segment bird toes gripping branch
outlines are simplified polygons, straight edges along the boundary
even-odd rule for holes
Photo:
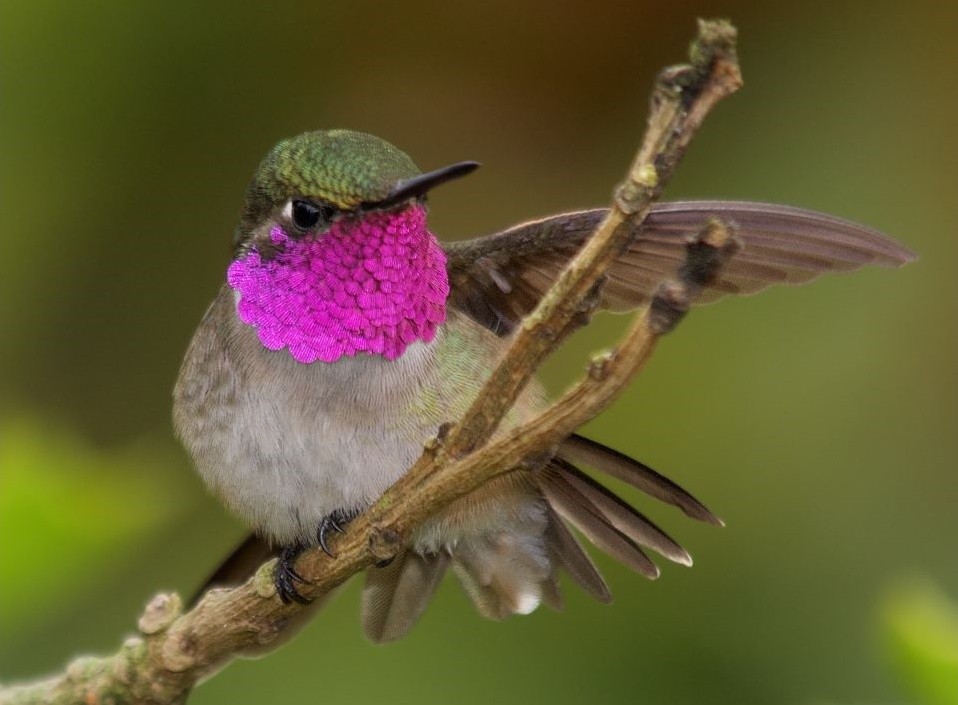
[[[329,557],[335,557],[335,553],[330,548],[328,544],[328,539],[331,530],[342,535],[344,528],[359,512],[340,509],[333,512],[322,519],[317,530],[316,538],[319,546]]]
[[[295,544],[281,549],[278,555],[274,570],[273,579],[277,594],[284,605],[292,602],[307,605],[313,601],[300,594],[297,584],[307,585],[312,583],[303,577],[295,568],[296,561],[307,548],[304,544]],[[356,511],[339,509],[323,517],[316,530],[316,543],[329,557],[335,557],[335,552],[330,548],[329,541],[332,532],[342,534],[346,525],[357,515]]]
[[[284,605],[294,601],[300,604],[307,605],[313,601],[300,594],[296,584],[311,584],[308,580],[298,573],[295,567],[296,560],[306,548],[301,543],[282,548],[277,558],[274,571],[274,583],[277,594]]]

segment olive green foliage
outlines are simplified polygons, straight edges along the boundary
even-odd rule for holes
[[[62,424],[41,423],[37,417],[20,415],[0,420],[0,536],[4,537],[0,576],[4,596],[0,606],[0,621],[6,629],[28,628],[36,624],[36,605],[57,602],[66,588],[63,581],[66,577],[72,597],[84,596],[101,587],[113,567],[117,555],[133,553],[158,527],[177,519],[182,512],[170,483],[164,481],[171,455],[165,448],[142,444],[117,451],[99,451]]]
[[[895,586],[890,590],[884,601],[882,612],[886,646],[889,658],[905,683],[919,702],[935,705],[958,705],[958,609],[958,605],[946,597],[939,588],[925,580],[913,579]]]

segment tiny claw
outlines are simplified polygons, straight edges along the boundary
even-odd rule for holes
[[[288,574],[293,580],[303,584],[311,584],[311,581],[307,580],[300,574],[295,569],[291,564],[286,570]]]
[[[317,541],[321,549],[330,557],[335,557],[335,553],[330,548],[327,542],[327,538],[331,530],[341,534],[345,532],[343,525],[347,523],[353,518],[354,514],[344,510],[337,510],[322,518],[317,529]]]
[[[328,516],[323,518],[317,531],[317,539],[320,547],[329,557],[335,557],[335,554],[332,552],[327,543],[327,536],[329,531],[332,527],[332,519]]]
[[[295,601],[300,604],[307,605],[313,601],[301,595],[295,583],[310,584],[310,582],[301,576],[295,569],[295,561],[305,548],[300,545],[283,548],[277,560],[274,575],[274,586],[281,601],[285,604]]]

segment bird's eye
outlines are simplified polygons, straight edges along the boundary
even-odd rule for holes
[[[321,208],[317,205],[309,201],[300,199],[294,199],[291,204],[291,218],[296,227],[302,230],[308,230],[315,227],[319,222],[323,214]]]

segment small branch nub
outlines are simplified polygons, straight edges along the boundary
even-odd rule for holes
[[[678,281],[665,282],[659,287],[650,304],[650,327],[658,334],[668,333],[680,322],[689,309],[692,301],[701,289],[715,282],[720,272],[730,258],[743,247],[735,233],[734,226],[719,219],[713,217],[688,244],[685,261],[678,273]]]

